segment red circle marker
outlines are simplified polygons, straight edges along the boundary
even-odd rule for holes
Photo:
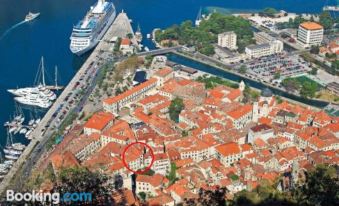
[[[153,150],[148,144],[141,142],[134,142],[126,146],[122,154],[122,160],[124,165],[127,169],[133,173],[138,174],[142,174],[147,171],[150,170],[155,160],[155,156],[154,155]],[[143,170],[139,170],[135,171],[130,168],[126,162],[125,157],[126,151],[132,146],[137,144],[140,144],[148,148],[149,151],[152,159],[150,165]]]

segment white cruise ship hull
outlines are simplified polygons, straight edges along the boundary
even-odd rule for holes
[[[70,38],[71,40],[70,48],[71,52],[79,56],[80,56],[94,48],[100,41],[103,37],[105,33],[106,33],[108,29],[112,24],[115,19],[116,15],[116,11],[114,7],[114,11],[108,19],[106,24],[100,32],[100,33],[93,38],[88,41],[88,43],[82,46],[75,46],[73,45],[73,41],[80,40],[84,40],[84,39],[77,37],[72,37]]]

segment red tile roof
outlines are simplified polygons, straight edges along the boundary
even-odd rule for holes
[[[220,145],[216,147],[217,152],[224,156],[228,156],[236,154],[239,154],[241,152],[240,149],[239,145],[237,143],[231,142],[232,143],[228,143]]]
[[[150,78],[149,80],[137,86],[132,88],[133,89],[128,90],[125,92],[117,96],[108,98],[104,100],[104,103],[108,104],[112,104],[117,103],[117,102],[122,100],[145,88],[157,82],[157,79],[155,78]]]
[[[110,113],[104,112],[99,112],[95,114],[85,123],[84,127],[87,128],[89,128],[98,130],[102,131],[108,124],[110,122],[114,119],[114,115]]]
[[[229,116],[234,119],[236,120],[251,112],[252,112],[252,105],[246,104],[248,105],[241,106],[241,107],[229,112],[228,111],[228,116]]]
[[[323,26],[317,23],[313,22],[305,22],[301,24],[300,25],[300,26],[308,30],[319,30],[323,29]]]

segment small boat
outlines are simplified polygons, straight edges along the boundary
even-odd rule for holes
[[[35,121],[36,124],[40,123],[41,119],[39,118],[36,120]]]
[[[14,161],[12,160],[6,160],[2,163],[4,164],[8,166],[8,167],[12,167],[14,163]]]
[[[32,132],[32,130],[29,130],[25,135],[26,138],[29,138],[29,136]]]
[[[6,154],[5,153],[5,158],[9,160],[15,160],[19,159],[19,157],[20,155]]]
[[[33,119],[31,119],[28,124],[30,126],[32,126],[35,122],[35,120]]]
[[[25,20],[26,22],[31,21],[38,17],[40,14],[41,13],[34,13],[30,12],[26,15]]]
[[[151,34],[147,34],[147,38],[150,39],[151,38]]]
[[[148,47],[146,47],[143,49],[147,52],[150,51]]]
[[[20,143],[16,143],[12,144],[13,149],[20,151],[23,151],[26,147],[24,144]]]
[[[20,134],[24,134],[28,131],[27,130],[26,128],[22,128],[19,132]]]
[[[6,155],[21,155],[22,153],[22,151],[20,151],[13,149],[4,149],[5,156]]]

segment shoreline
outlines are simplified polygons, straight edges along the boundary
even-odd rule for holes
[[[20,184],[23,184],[21,175],[16,172],[23,173],[25,163],[27,167],[33,168],[36,162],[40,157],[38,153],[43,152],[48,141],[52,136],[55,131],[51,131],[51,128],[59,116],[53,117],[53,113],[54,115],[57,111],[57,115],[60,115],[62,110],[64,109],[66,103],[65,99],[68,95],[72,96],[78,88],[74,89],[77,84],[77,82],[86,84],[86,78],[80,79],[88,74],[92,78],[94,78],[96,73],[100,70],[100,57],[103,57],[105,53],[109,48],[110,44],[105,41],[100,41],[98,44],[85,61],[61,93],[53,104],[48,110],[43,117],[40,123],[37,127],[30,135],[33,138],[17,161],[15,162],[13,166],[3,179],[0,185],[0,196],[2,197],[4,193],[7,188],[13,185],[13,182],[20,180]],[[121,13],[117,15],[117,16],[113,23],[110,26],[102,38],[102,40],[106,40],[111,39],[111,37],[115,31],[114,29],[120,28],[120,26],[125,26],[127,25],[119,24],[120,22],[115,23]],[[80,100],[83,96],[78,101],[69,108],[69,112],[76,108],[81,101]],[[123,12],[119,20],[126,18]],[[62,123],[66,118],[66,116],[59,122]],[[91,69],[94,72],[90,73]],[[32,159],[35,159],[32,163]]]

